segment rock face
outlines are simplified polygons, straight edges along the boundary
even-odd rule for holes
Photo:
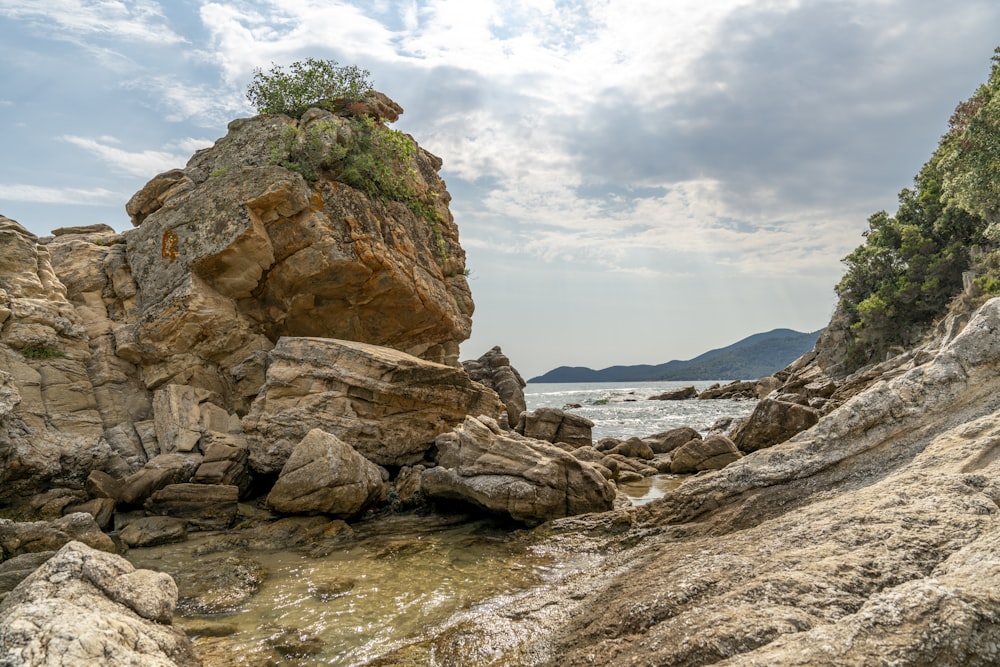
[[[421,489],[430,498],[462,500],[528,524],[537,524],[549,519],[610,509],[615,496],[614,488],[594,467],[549,444],[502,431],[495,421],[468,417],[458,428],[437,438],[438,466],[425,470],[421,479]]]
[[[472,414],[499,417],[502,406],[495,393],[470,380],[462,369],[423,360],[388,348],[336,340],[313,338],[282,338],[268,356],[266,381],[243,424],[249,444],[251,466],[259,473],[280,473],[295,446],[315,427],[336,436],[378,465],[403,466],[420,462],[438,434],[446,432]]]
[[[313,428],[295,447],[284,466],[278,479],[267,498],[268,505],[278,512],[304,514],[325,514],[347,518],[358,514],[378,498],[382,489],[382,477],[380,469],[334,435]]]
[[[456,228],[447,207],[450,197],[436,172],[442,161],[418,147],[412,164],[399,167],[410,176],[409,186],[438,217],[436,228],[401,203],[376,201],[347,185],[322,178],[309,183],[297,173],[271,163],[273,147],[282,145],[282,135],[314,136],[327,143],[346,131],[347,119],[316,108],[297,121],[284,116],[263,116],[231,122],[227,136],[192,158],[185,169],[160,174],[133,197],[126,208],[140,229],[128,237],[128,254],[138,289],[141,314],[115,335],[153,383],[201,373],[193,364],[202,359],[231,370],[255,350],[266,350],[282,336],[340,338],[387,346],[433,361],[457,365],[458,344],[469,336],[473,309]],[[202,336],[224,323],[227,336]]]
[[[162,667],[200,665],[185,634],[169,626],[177,601],[177,587],[168,575],[135,568],[122,558],[92,549],[78,542],[70,542],[13,590],[0,604],[0,665],[148,665]]]
[[[79,483],[90,469],[105,469],[127,473],[130,465],[111,446],[105,437],[105,430],[143,411],[142,401],[118,400],[111,375],[114,365],[92,361],[91,337],[102,337],[103,321],[87,322],[76,307],[92,300],[75,273],[66,277],[69,287],[57,278],[53,265],[53,252],[38,243],[38,238],[13,221],[0,215],[0,499],[27,495],[51,486]],[[101,267],[101,253],[86,253],[86,258]],[[97,306],[103,307],[100,284],[94,286]]]
[[[424,654],[414,648],[407,657],[430,654],[445,662],[474,647],[493,664],[522,665],[660,664],[793,665],[992,665],[1000,658],[1000,572],[996,556],[1000,547],[1000,455],[1000,299],[985,304],[962,331],[919,364],[904,360],[911,367],[859,392],[807,430],[778,445],[751,453],[717,472],[690,479],[651,504],[590,518],[555,521],[550,529],[565,539],[577,539],[575,549],[622,549],[596,567],[549,590],[539,590],[502,609],[485,610],[423,644]],[[584,534],[604,536],[588,542]]]
[[[526,405],[523,389],[526,383],[516,369],[512,366],[508,357],[503,354],[499,346],[495,346],[478,359],[462,362],[464,369],[473,380],[485,385],[496,392],[504,404],[510,425],[516,425],[522,412],[526,411]]]

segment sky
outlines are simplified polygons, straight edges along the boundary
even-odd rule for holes
[[[472,338],[462,345],[462,358],[474,358],[498,344],[526,379],[563,365],[592,367],[685,360],[759,332],[785,327],[805,332],[824,328],[834,310],[843,257],[862,242],[869,214],[896,208],[897,198],[933,151],[955,106],[986,80],[1000,35],[1000,3],[992,0],[412,0],[0,0],[0,212],[42,236],[56,227],[104,223],[123,231],[131,227],[123,206],[153,175],[184,165],[193,153],[225,135],[228,121],[255,113],[244,94],[255,70],[314,57],[367,68],[375,86],[406,109],[396,126],[441,158],[476,303]]]

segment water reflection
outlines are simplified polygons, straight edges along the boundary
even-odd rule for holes
[[[676,475],[655,475],[638,481],[626,484],[622,483],[618,487],[630,500],[633,505],[643,505],[663,496],[669,491],[678,487],[683,481],[683,477]]]

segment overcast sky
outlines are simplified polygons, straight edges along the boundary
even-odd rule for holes
[[[154,174],[184,165],[193,152],[225,135],[227,121],[254,113],[244,96],[254,68],[315,57],[368,68],[375,85],[406,109],[397,126],[441,158],[468,263],[476,309],[472,339],[462,346],[463,358],[473,358],[498,343],[527,378],[561,365],[605,366],[686,359],[774,327],[816,331],[830,320],[844,256],[861,241],[868,214],[896,208],[896,198],[933,151],[954,107],[986,80],[994,47],[1000,44],[1000,1],[983,0],[328,0],[210,2],[195,0],[0,0],[0,137],[0,211],[42,236],[57,227],[105,222],[122,231],[130,226],[123,204]]]

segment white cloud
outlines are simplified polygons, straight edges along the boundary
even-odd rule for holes
[[[0,200],[49,204],[62,204],[88,206],[97,206],[121,203],[122,195],[103,188],[86,189],[72,188],[59,188],[20,184],[0,184]]]
[[[96,139],[65,134],[62,139],[89,152],[110,165],[115,170],[126,174],[148,178],[170,169],[183,167],[190,156],[192,147],[202,148],[211,145],[211,141],[186,138],[179,141],[165,150],[148,150],[133,152],[114,146],[118,141],[104,137]]]
[[[169,27],[158,3],[150,0],[105,0],[98,2],[88,2],[84,0],[0,0],[0,16],[28,22],[36,29],[55,37],[66,36],[99,36],[132,41],[162,44],[177,44],[187,41]]]

